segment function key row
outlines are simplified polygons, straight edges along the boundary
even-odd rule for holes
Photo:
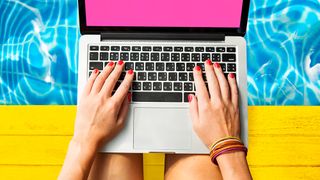
[[[149,51],[162,52],[160,51],[171,52],[184,52],[182,51],[189,52],[236,52],[236,48],[234,47],[226,47],[228,48],[222,47],[194,47],[176,47],[166,46],[168,47],[155,46],[151,47],[151,46],[126,46],[100,46],[100,51],[125,51]],[[99,46],[90,46],[90,51],[97,51],[99,50]]]

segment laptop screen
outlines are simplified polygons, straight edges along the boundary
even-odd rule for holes
[[[222,28],[239,28],[240,26],[243,0],[85,0],[86,20],[87,26],[110,27],[183,27]]]

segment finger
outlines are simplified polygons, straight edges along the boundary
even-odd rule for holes
[[[132,69],[130,69],[126,74],[126,75],[124,79],[117,90],[116,91],[112,98],[116,101],[122,102],[123,100],[126,96],[127,95],[132,83],[134,75],[134,73]]]
[[[211,100],[212,102],[221,100],[221,96],[219,84],[215,73],[213,69],[212,63],[210,59],[208,59],[205,64],[206,76],[207,76],[209,92],[211,97]]]
[[[96,79],[99,74],[99,70],[98,69],[94,69],[94,70],[89,78],[85,87],[83,91],[83,95],[87,95],[90,94],[92,87]]]
[[[110,61],[101,73],[100,73],[95,82],[93,85],[92,89],[92,93],[99,93],[106,80],[112,71],[114,67],[114,62]]]
[[[238,107],[238,101],[239,95],[236,79],[234,74],[232,73],[231,72],[228,76],[229,86],[230,84],[231,97],[231,101],[234,106],[234,107]]]
[[[218,80],[218,82],[220,86],[220,90],[223,101],[226,102],[230,101],[230,98],[229,85],[225,77],[221,67],[219,63],[214,63],[214,68],[216,76]]]
[[[198,102],[196,96],[192,94],[190,94],[188,95],[189,107],[190,113],[193,125],[196,125],[197,124],[199,119],[198,108]]]
[[[196,90],[196,94],[198,99],[200,103],[200,106],[205,103],[208,103],[209,101],[209,97],[208,92],[203,79],[201,69],[199,66],[195,66],[194,70],[193,71],[194,79]]]
[[[102,88],[101,93],[103,93],[107,96],[111,96],[111,94],[115,86],[115,85],[119,78],[122,72],[124,66],[123,65],[124,63],[121,59],[117,64],[116,66],[109,76],[106,80]]]
[[[120,108],[118,117],[117,124],[120,128],[122,128],[127,118],[127,115],[128,113],[131,100],[131,93],[128,93],[125,99],[123,100],[121,108]]]

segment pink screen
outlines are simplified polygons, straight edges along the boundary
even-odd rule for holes
[[[241,14],[242,8],[242,0],[85,0],[86,10],[86,16],[87,26],[132,26],[155,27],[240,27]]]

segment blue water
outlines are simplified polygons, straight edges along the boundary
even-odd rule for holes
[[[76,104],[77,78],[78,41],[80,36],[77,13],[77,0],[0,0],[0,104]],[[293,0],[270,0],[266,1],[252,0],[250,8],[247,34],[246,36],[248,51],[248,99],[249,105],[320,105],[320,0],[307,0],[303,1]]]

